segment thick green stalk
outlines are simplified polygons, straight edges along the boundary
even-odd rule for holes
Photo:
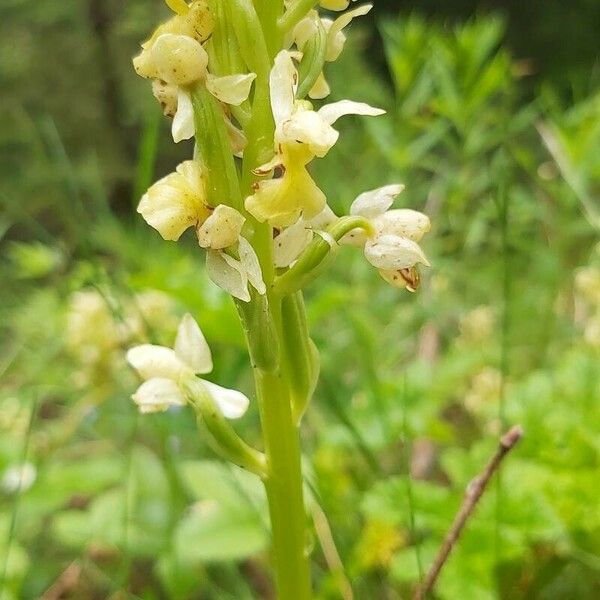
[[[281,299],[270,292],[275,276],[272,249],[273,231],[267,223],[258,223],[248,214],[248,220],[253,229],[252,242],[259,259],[268,292],[266,298],[253,298],[251,307],[242,307],[242,319],[246,326],[246,332],[253,362],[267,465],[267,475],[263,479],[268,499],[272,536],[272,557],[279,600],[311,600],[310,560],[307,551],[307,519],[304,504],[299,431],[293,418],[291,388],[282,356],[284,335],[281,316]],[[283,11],[283,0],[254,0],[253,6],[248,0],[230,0],[237,8],[236,36],[250,66],[257,75],[252,102],[252,114],[245,131],[248,140],[242,164],[241,189],[244,197],[252,193],[252,187],[256,179],[253,170],[273,156],[274,125],[269,98],[269,73],[272,59],[282,45],[282,33],[276,25]],[[272,345],[277,355],[275,360],[262,360],[266,342],[275,333],[275,341]]]
[[[283,0],[254,0],[255,8],[261,22],[270,55],[274,57],[277,52],[281,49],[282,45],[283,35],[278,26],[278,21],[283,11]]]
[[[272,373],[256,369],[255,373],[267,461],[268,476],[264,480],[269,506],[272,534],[272,552],[279,600],[307,600],[311,598],[310,562],[307,547],[308,538],[303,493],[299,431],[294,422],[289,383],[282,368]],[[279,347],[283,345],[283,334],[279,317],[280,305],[278,300],[271,298],[271,311],[278,324],[277,328],[280,338]]]

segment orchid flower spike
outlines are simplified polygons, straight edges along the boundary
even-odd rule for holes
[[[127,353],[127,360],[144,381],[132,396],[141,413],[150,413],[166,411],[173,406],[182,406],[187,403],[181,385],[185,379],[210,373],[213,368],[211,351],[199,326],[189,313],[182,318],[173,349],[157,345],[145,344],[133,347]],[[203,385],[225,417],[231,419],[239,418],[245,413],[249,405],[249,399],[239,391],[224,388],[204,379],[200,379]]]

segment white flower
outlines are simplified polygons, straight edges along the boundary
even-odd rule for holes
[[[11,494],[19,492],[24,492],[31,488],[35,481],[37,476],[37,471],[34,465],[30,463],[22,463],[24,464],[11,466],[6,469],[2,478],[1,486],[5,492]]]
[[[207,205],[204,179],[202,167],[198,161],[188,160],[180,164],[174,173],[169,174],[151,186],[141,200],[138,207],[137,212],[141,214],[148,224],[157,230],[165,240],[177,241],[186,229],[203,223],[211,214],[211,208]]]
[[[266,175],[278,166],[284,170],[281,177],[259,182],[255,193],[247,198],[245,204],[247,210],[259,221],[269,221],[274,227],[283,227],[293,224],[301,215],[309,220],[325,208],[326,198],[306,170],[306,166],[314,157],[324,157],[338,139],[339,133],[331,126],[342,116],[350,114],[377,116],[386,112],[365,104],[345,100],[324,106],[317,111],[313,110],[309,102],[296,100],[298,74],[290,52],[284,50],[277,55],[270,76],[270,92],[272,109],[276,126],[274,143],[276,154],[273,159],[255,170],[257,174]]]
[[[127,359],[130,364],[145,381],[141,384],[132,397],[142,413],[153,413],[167,410],[170,406],[184,406],[186,401],[179,383],[185,378],[212,372],[213,366],[211,352],[199,326],[190,314],[186,314],[180,323],[173,349],[155,345],[145,344],[131,348],[127,354]],[[246,412],[250,400],[238,391],[226,389],[205,380],[201,381],[225,417],[230,418],[239,418]]]
[[[425,214],[409,209],[398,209],[390,210],[396,196],[403,191],[404,186],[400,184],[393,184],[360,194],[353,203],[350,210],[351,215],[361,216],[369,220],[376,232],[369,239],[362,229],[356,229],[342,238],[341,243],[363,247],[365,256],[370,263],[377,268],[384,279],[396,287],[405,287],[411,291],[415,290],[419,283],[419,278],[416,266],[420,264],[431,266],[418,243],[430,229],[430,220]]]
[[[410,239],[396,235],[390,234],[379,235],[368,240],[365,245],[365,256],[370,263],[378,269],[391,270],[399,270],[408,268],[420,263],[431,266],[418,244]]]

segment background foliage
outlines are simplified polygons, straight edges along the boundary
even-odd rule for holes
[[[399,203],[428,212],[435,226],[426,248],[433,265],[416,297],[386,287],[355,253],[344,251],[329,277],[309,291],[309,318],[322,353],[323,375],[304,433],[307,488],[313,499],[315,583],[321,599],[354,598],[405,598],[431,560],[471,478],[480,470],[507,424],[521,422],[527,435],[482,503],[439,582],[438,598],[597,598],[600,593],[600,508],[596,497],[599,460],[600,252],[598,248],[600,173],[600,90],[596,73],[598,3],[506,3],[502,16],[468,2],[410,4],[378,1],[371,28],[355,28],[342,60],[327,72],[338,94],[387,107],[385,119],[341,124],[342,140],[317,170],[333,207],[342,212],[360,191],[397,180],[408,186]],[[137,340],[170,342],[179,317],[186,309],[196,314],[215,352],[215,379],[252,393],[243,341],[231,304],[207,281],[191,237],[178,245],[165,243],[134,214],[140,191],[190,151],[169,143],[167,128],[143,81],[135,79],[128,59],[163,9],[158,0],[40,2],[5,0],[0,11],[0,83],[3,109],[0,115],[1,352],[0,357],[0,583],[3,599],[52,598],[268,598],[272,592],[266,565],[268,526],[262,490],[250,476],[214,460],[186,411],[139,418],[128,397],[137,383],[123,362],[123,349]],[[19,492],[13,469],[26,462],[35,466],[35,481]],[[256,409],[240,423],[248,439],[258,438]]]

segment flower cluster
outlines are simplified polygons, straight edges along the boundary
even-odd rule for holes
[[[285,35],[285,47],[275,55],[268,79],[270,102],[274,125],[274,132],[271,158],[251,167],[256,180],[250,193],[236,203],[232,197],[214,197],[207,182],[213,174],[199,147],[194,159],[182,162],[176,170],[151,186],[140,202],[137,212],[167,240],[178,240],[188,228],[195,228],[199,245],[207,250],[207,273],[216,284],[237,299],[249,303],[253,293],[264,294],[266,289],[260,264],[252,243],[253,223],[266,223],[274,230],[273,267],[280,270],[292,266],[309,244],[315,232],[325,234],[339,219],[328,206],[326,196],[313,179],[307,167],[314,159],[324,157],[338,140],[339,132],[332,126],[343,115],[379,116],[386,112],[361,102],[342,100],[316,108],[307,98],[321,99],[331,93],[322,68],[340,56],[346,39],[344,30],[353,19],[370,11],[372,4],[361,5],[348,10],[349,0],[322,0],[319,5],[330,11],[344,11],[334,19],[323,17],[314,9],[309,10]],[[195,0],[189,5],[182,0],[166,0],[176,14],[160,26],[142,46],[142,51],[133,61],[138,75],[152,80],[154,93],[167,115],[173,117],[173,137],[175,142],[195,136],[195,120],[194,91],[203,86],[218,102],[220,118],[228,135],[231,155],[243,158],[253,101],[252,86],[257,74],[250,72],[228,72],[217,58],[213,36],[218,26],[206,0]],[[352,205],[350,214],[363,217],[373,224],[372,231],[357,230],[345,236],[340,243],[362,247],[366,258],[391,285],[414,291],[419,285],[418,264],[429,264],[418,244],[431,225],[426,215],[407,209],[390,210],[394,198],[403,188],[399,185],[389,185],[379,189],[361,194]],[[302,74],[305,61],[312,60],[316,39],[321,41],[320,64],[311,77]],[[250,60],[232,60],[229,69],[242,65],[253,64]],[[295,2],[286,2],[289,11]]]

